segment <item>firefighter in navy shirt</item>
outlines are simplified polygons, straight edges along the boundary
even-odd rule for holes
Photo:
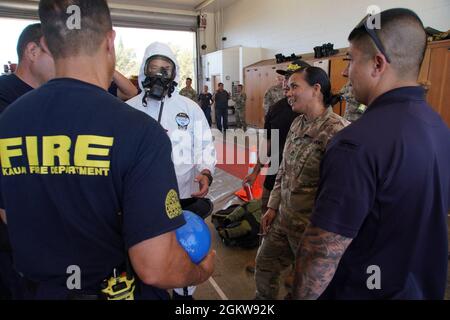
[[[135,299],[165,299],[169,297],[165,289],[198,284],[207,280],[214,269],[214,251],[198,265],[193,264],[188,255],[177,242],[174,230],[185,223],[181,212],[169,138],[164,131],[153,119],[133,109],[107,93],[115,64],[114,37],[109,10],[105,0],[42,0],[38,7],[46,44],[55,60],[57,78],[20,99],[8,108],[0,120],[0,148],[2,171],[0,177],[0,205],[2,218],[7,221],[15,263],[28,285],[28,299],[73,299],[100,298],[103,280],[109,279],[114,271],[121,272],[128,256],[136,276]],[[71,5],[77,5],[83,13],[83,29],[68,28],[66,9]],[[81,277],[74,287],[70,280],[75,275]]]
[[[51,55],[42,48],[41,44],[42,32],[40,23],[36,23],[28,26],[24,29],[19,37],[17,45],[17,53],[19,61],[15,74],[5,75],[0,77],[0,114],[4,109],[18,98],[35,88],[39,87],[50,79],[54,77],[54,63]]]
[[[337,134],[328,147],[321,165],[321,178],[311,221],[297,254],[296,274],[294,294],[296,299],[425,299],[443,299],[447,281],[447,213],[449,208],[450,176],[450,131],[436,112],[426,103],[424,91],[417,81],[426,46],[426,35],[421,21],[414,12],[406,9],[390,9],[364,19],[350,34],[349,65],[345,72],[352,84],[356,100],[369,107],[360,119]],[[381,29],[374,28],[374,21],[381,21]]]
[[[12,103],[20,97],[43,84],[54,76],[54,63],[50,54],[41,48],[42,31],[40,22],[28,26],[24,29],[19,37],[17,45],[17,53],[19,62],[15,74],[5,75],[0,77],[0,114]],[[0,219],[0,300],[14,299],[18,299],[22,298],[22,286],[16,271],[14,270],[6,225]]]

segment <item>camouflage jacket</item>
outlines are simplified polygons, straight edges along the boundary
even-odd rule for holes
[[[240,93],[242,94],[238,94],[232,97],[232,99],[235,103],[235,109],[244,109],[246,104],[246,101],[247,97],[245,93]]]
[[[326,147],[331,138],[339,131],[350,123],[346,120],[333,112],[329,107],[324,114],[317,118],[311,121],[307,121],[304,115],[298,116],[294,121],[289,131],[284,149],[282,162],[277,175],[275,184],[269,200],[268,207],[279,210],[278,217],[280,226],[284,227],[288,230],[303,230],[308,223],[313,209],[316,192],[318,187],[320,162],[325,152]]]
[[[349,82],[341,88],[340,94],[345,98],[346,102],[346,106],[344,116],[345,119],[351,122],[353,122],[359,119],[365,111],[366,107],[355,100],[352,90],[352,86],[350,82]]]
[[[179,93],[179,94],[188,98],[192,100],[197,103],[198,103],[198,97],[196,92],[192,87],[190,88],[184,87],[186,88],[181,89]]]
[[[264,96],[263,106],[264,108],[264,114],[268,114],[267,113],[270,107],[282,99],[285,98],[283,89],[281,86],[277,85],[269,88],[266,92]]]

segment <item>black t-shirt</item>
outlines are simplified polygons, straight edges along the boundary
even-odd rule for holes
[[[215,100],[215,105],[217,109],[224,109],[228,108],[228,101],[230,98],[229,94],[227,91],[223,90],[222,92],[217,91],[215,94],[214,98]]]
[[[283,158],[283,153],[284,147],[291,125],[294,120],[300,114],[294,112],[288,102],[287,98],[284,98],[276,103],[270,107],[268,112],[265,117],[265,122],[264,127],[267,132],[267,139],[271,139],[271,130],[279,130],[279,163],[280,165]],[[266,175],[264,183],[264,187],[269,190],[272,190],[274,186],[276,178],[276,174],[274,175]]]
[[[210,107],[211,105],[212,98],[212,94],[210,93],[201,93],[198,98],[200,102],[200,105],[202,109],[206,109]]]
[[[98,292],[102,280],[109,277],[113,269],[125,262],[125,250],[138,243],[176,229],[184,223],[179,204],[176,178],[171,156],[171,143],[166,133],[152,118],[132,108],[115,98],[99,87],[73,79],[55,79],[19,99],[6,110],[0,119],[0,134],[2,165],[2,173],[0,177],[0,207],[6,210],[15,266],[29,279],[39,283],[37,298],[50,299],[64,299],[68,292],[66,284],[69,275],[67,271],[70,266],[77,266],[81,271],[81,282],[83,294]],[[160,299],[169,298],[166,291],[143,285],[139,298]],[[119,218],[119,213],[123,213],[123,224]]]
[[[15,74],[0,76],[0,114],[12,103],[18,98],[34,89],[15,75]],[[0,219],[0,251],[10,251],[10,246],[8,237],[7,233],[7,229],[3,222]]]
[[[5,108],[15,101],[18,98],[34,89],[19,78],[14,74],[8,75],[0,76],[0,115],[5,109]]]
[[[111,82],[111,84],[109,88],[108,87],[108,92],[114,96],[117,97],[118,95],[118,87],[115,82]]]
[[[313,226],[353,239],[341,260],[332,281],[322,295],[321,299],[444,299],[447,280],[448,251],[447,216],[450,203],[450,130],[435,111],[425,102],[424,91],[421,87],[405,87],[390,91],[377,98],[358,121],[339,132],[330,142],[321,164],[321,178],[314,211],[311,220]],[[368,287],[377,282],[381,284],[379,288]]]

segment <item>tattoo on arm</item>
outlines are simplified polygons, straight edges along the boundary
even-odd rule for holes
[[[332,280],[341,258],[353,239],[347,238],[309,225],[306,229],[297,253],[296,267],[296,271],[293,294],[295,299],[317,299],[324,291]]]

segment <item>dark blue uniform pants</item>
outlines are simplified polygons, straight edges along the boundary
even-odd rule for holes
[[[226,108],[216,108],[215,113],[216,111],[216,123],[217,127],[220,131],[227,130],[228,128],[228,109]]]
[[[13,260],[12,262],[11,252],[7,251],[0,251],[0,300],[19,300],[24,299],[24,286],[23,282],[13,266]]]
[[[204,113],[208,123],[211,128],[212,123],[211,112],[211,107],[206,107],[208,108],[202,108],[202,109]]]

